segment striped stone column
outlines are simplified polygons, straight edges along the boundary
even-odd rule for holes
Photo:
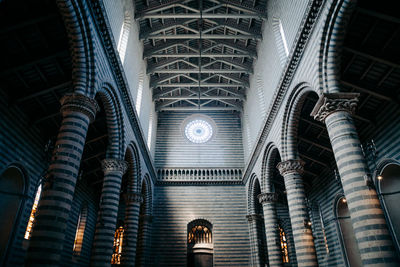
[[[152,216],[150,215],[141,215],[139,219],[140,221],[140,225],[139,230],[140,232],[138,236],[138,255],[136,261],[136,266],[144,267],[151,266],[150,262],[149,261],[148,255],[150,247],[150,238],[151,230]]]
[[[288,207],[292,228],[296,254],[297,260],[299,266],[317,266],[316,252],[311,227],[307,224],[310,222],[308,214],[308,210],[306,204],[306,198],[302,175],[304,171],[304,162],[300,160],[288,160],[278,164],[277,167],[284,178],[285,188],[287,193]]]
[[[135,266],[136,256],[136,249],[138,237],[139,218],[140,210],[140,206],[143,201],[142,195],[138,193],[126,193],[125,196],[126,207],[125,214],[125,232],[123,240],[122,252],[121,263],[122,266]]]
[[[333,93],[331,94],[325,94],[320,98],[311,114],[317,120],[325,122],[330,139],[348,206],[354,231],[362,261],[363,266],[399,266],[399,262],[396,256],[395,250],[382,209],[372,182],[361,147],[359,139],[352,117],[358,101],[358,94],[352,93]]]
[[[44,181],[43,189],[33,229],[32,235],[29,242],[29,247],[26,262],[26,266],[56,266],[60,263],[61,253],[63,247],[65,234],[80,165],[89,123],[94,120],[98,106],[95,100],[79,94],[68,94],[61,99],[61,112],[63,117],[52,157],[51,163]]]
[[[268,193],[261,193],[258,197],[259,201],[263,207],[264,221],[266,236],[268,256],[269,266],[271,267],[276,266],[278,267],[283,266],[282,258],[282,254],[280,242],[280,238],[278,228],[278,223],[275,204],[278,199],[277,193],[266,192]]]
[[[127,168],[127,162],[115,159],[104,159],[102,162],[102,167],[104,174],[104,178],[102,192],[100,200],[99,209],[91,258],[91,266],[111,266],[111,259],[113,252],[113,244],[116,227],[119,203],[121,183],[122,177]]]
[[[262,257],[264,255],[261,255],[262,251],[262,249],[260,245],[260,241],[258,237],[258,233],[260,229],[258,229],[260,222],[263,218],[258,214],[251,214],[246,216],[249,226],[250,235],[252,262],[252,267],[256,266],[258,267],[262,266],[262,261],[261,263]]]

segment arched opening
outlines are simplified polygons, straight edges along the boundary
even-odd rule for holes
[[[285,263],[289,263],[289,257],[288,244],[288,240],[285,232],[283,228],[279,225],[278,227],[279,231],[280,242],[282,257],[282,262]]]
[[[114,237],[113,249],[113,252],[111,262],[111,264],[117,265],[121,264],[121,258],[123,246],[124,234],[125,230],[123,226],[121,225],[116,229]]]
[[[343,250],[344,257],[346,260],[347,266],[355,267],[362,266],[361,256],[358,249],[356,238],[354,232],[348,207],[346,198],[342,196],[337,199],[336,204],[336,214],[337,224],[339,228],[339,232],[341,233],[341,239]]]
[[[385,215],[391,231],[392,237],[396,247],[398,254],[400,250],[399,241],[400,243],[400,211],[398,207],[400,200],[400,164],[392,163],[385,166],[377,176],[378,182],[378,193],[380,196],[380,200],[382,205],[384,209]]]
[[[14,227],[19,216],[21,204],[22,204],[25,184],[25,180],[23,172],[18,167],[14,166],[10,166],[1,174],[0,183],[0,208],[1,212],[0,221],[1,230],[0,241],[0,259],[2,263],[6,256],[8,247],[13,237]]]
[[[200,219],[192,221],[188,225],[187,245],[188,253],[188,262],[187,267],[209,267],[213,266],[213,245],[212,228],[212,224],[205,220]]]
[[[81,209],[78,219],[77,225],[74,242],[73,249],[74,256],[75,255],[80,255],[82,248],[87,219],[88,217],[88,208],[86,204],[84,204]]]
[[[34,224],[35,220],[35,218],[39,202],[42,190],[42,185],[40,184],[37,189],[31,211],[26,229],[24,237],[27,240],[29,240],[32,232],[32,228]]]

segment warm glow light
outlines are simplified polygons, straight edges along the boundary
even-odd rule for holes
[[[346,198],[342,198],[342,202],[345,203],[347,202]]]
[[[111,264],[121,264],[122,246],[123,242],[123,238],[124,230],[123,226],[121,226],[116,230],[114,238],[113,253],[112,257]]]
[[[280,241],[281,245],[282,259],[283,263],[288,263],[289,261],[288,253],[287,240],[286,235],[284,231],[281,227],[279,227]]]
[[[42,187],[40,184],[36,193],[34,201],[31,212],[26,230],[24,237],[26,240],[30,239],[31,234],[37,210],[38,204],[40,198]]]
[[[377,178],[378,180],[382,180],[383,178],[383,176],[382,175],[378,175]]]

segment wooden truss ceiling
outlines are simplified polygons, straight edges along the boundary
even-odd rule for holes
[[[147,73],[150,77],[150,84],[157,111],[176,110],[223,110],[242,111],[246,91],[249,87],[249,75],[253,73],[253,62],[257,57],[256,49],[258,40],[262,39],[261,29],[263,20],[266,16],[266,0],[168,0],[164,1],[146,0],[135,0],[135,18],[139,20],[140,26],[139,38],[144,42],[144,52],[143,57],[147,62]]]

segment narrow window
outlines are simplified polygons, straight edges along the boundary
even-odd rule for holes
[[[148,148],[150,151],[151,147],[153,127],[153,110],[150,111],[149,122],[148,132],[147,141]]]
[[[130,32],[131,20],[130,16],[128,12],[125,12],[125,15],[123,23],[121,28],[119,40],[117,45],[117,49],[119,53],[120,58],[122,63],[124,63],[124,59],[126,54],[127,47],[129,34]]]
[[[257,89],[259,104],[262,118],[264,118],[266,114],[267,110],[267,105],[265,100],[265,96],[263,80],[262,81],[261,75],[257,75]]]
[[[86,225],[87,217],[87,208],[85,205],[81,210],[80,214],[79,215],[77,226],[76,233],[74,241],[73,251],[75,255],[79,255],[82,249],[84,234]]]
[[[188,234],[187,238],[188,246],[188,266],[191,267],[198,266],[209,267],[213,266],[213,248],[212,229],[212,225],[208,221],[200,219],[201,220],[195,220],[188,224]],[[198,264],[201,263],[201,265]]]
[[[142,72],[139,75],[139,79],[137,95],[136,100],[136,109],[138,116],[140,116],[141,106],[142,99],[143,93],[144,80],[144,76]]]
[[[287,41],[285,35],[282,24],[280,19],[274,18],[273,17],[272,23],[275,40],[277,45],[278,53],[282,67],[285,65],[289,52]]]
[[[280,241],[281,245],[282,259],[283,263],[289,263],[288,247],[286,234],[285,233],[282,227],[279,226]]]
[[[122,247],[123,241],[124,230],[123,226],[121,226],[116,230],[114,238],[113,253],[112,257],[111,264],[121,264]]]
[[[39,186],[36,193],[34,201],[29,219],[24,237],[25,239],[29,240],[31,235],[32,229],[34,223],[39,201],[41,195],[42,187],[40,184]]]

